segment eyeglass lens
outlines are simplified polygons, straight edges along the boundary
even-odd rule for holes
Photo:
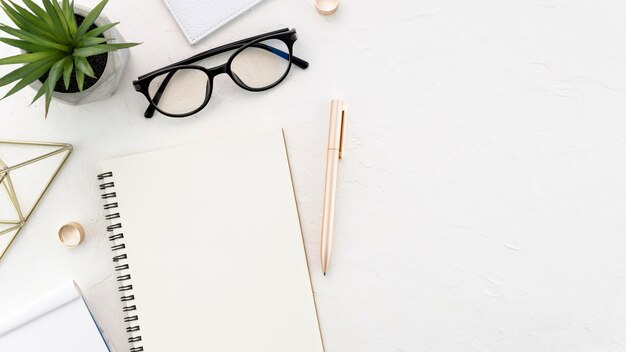
[[[255,89],[261,89],[272,85],[281,79],[287,72],[289,68],[289,47],[281,40],[271,39],[257,43],[251,45],[236,55],[231,62],[231,70],[236,79],[245,86]]]
[[[210,89],[210,79],[204,71],[197,69],[179,69],[179,70],[167,72],[154,78],[149,85],[149,94],[152,101],[160,110],[172,114],[184,114],[200,108],[205,101]]]

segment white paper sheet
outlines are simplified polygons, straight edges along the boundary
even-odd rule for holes
[[[73,282],[65,285],[27,306],[0,318],[0,351],[21,352],[85,352],[108,352],[109,350],[105,341],[92,317],[87,306]]]

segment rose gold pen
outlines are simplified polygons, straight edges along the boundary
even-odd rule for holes
[[[346,108],[343,101],[334,99],[331,103],[329,134],[327,156],[325,187],[321,245],[321,258],[323,275],[325,275],[329,267],[331,255],[334,229],[334,222],[336,198],[339,161],[344,155],[344,135],[346,112]]]

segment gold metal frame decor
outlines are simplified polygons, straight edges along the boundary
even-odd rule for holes
[[[48,190],[51,184],[71,153],[73,149],[72,145],[68,144],[56,143],[14,141],[0,140],[0,145],[13,145],[51,147],[55,149],[32,159],[24,161],[18,164],[9,166],[0,160],[0,192],[7,192],[8,197],[15,210],[17,215],[17,219],[4,220],[0,213],[0,225],[7,225],[10,227],[0,230],[0,236],[16,231],[8,244],[4,249],[0,249],[0,260],[4,256],[20,232],[47,190]],[[40,192],[31,208],[24,211],[20,205],[12,183],[10,173],[14,170],[19,169],[61,153],[66,153],[62,160],[53,172],[42,191]]]

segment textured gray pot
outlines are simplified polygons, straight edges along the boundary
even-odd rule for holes
[[[105,99],[113,95],[118,86],[124,70],[126,66],[129,55],[128,49],[122,49],[108,53],[107,63],[104,71],[102,75],[94,85],[80,92],[70,93],[53,92],[53,96],[54,100],[61,101],[73,105],[85,104]],[[125,41],[115,26],[102,34],[107,38],[114,38],[113,43],[121,43]],[[75,14],[85,17],[91,9],[75,5]],[[104,15],[101,14],[95,21],[96,26],[101,26],[112,22]],[[41,81],[37,80],[29,85],[37,92],[42,85]]]

